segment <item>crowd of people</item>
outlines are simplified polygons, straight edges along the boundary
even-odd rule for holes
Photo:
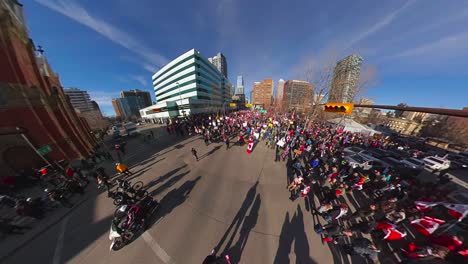
[[[315,216],[322,219],[322,224],[317,221],[314,230],[325,242],[336,247],[345,254],[358,254],[376,263],[382,247],[386,243],[398,243],[406,246],[398,254],[407,261],[424,260],[466,260],[467,252],[463,237],[467,230],[462,227],[463,218],[468,212],[468,205],[456,205],[461,218],[450,220],[439,219],[442,210],[427,212],[419,209],[427,202],[446,201],[447,190],[442,186],[446,181],[441,177],[440,182],[424,183],[417,178],[418,172],[410,169],[388,167],[364,170],[358,166],[351,166],[345,158],[344,148],[355,146],[363,148],[378,148],[383,150],[403,147],[388,136],[351,133],[338,126],[333,127],[325,123],[298,117],[295,113],[285,114],[264,114],[254,111],[241,111],[226,115],[196,116],[186,120],[185,127],[189,134],[195,133],[203,136],[205,143],[224,141],[229,148],[229,137],[236,137],[239,145],[247,144],[246,153],[253,153],[256,145],[263,144],[274,150],[274,162],[284,162],[287,169],[288,184],[285,188],[291,193],[290,200],[306,199]],[[408,237],[408,231],[422,234],[415,239],[413,235]],[[195,148],[192,153],[198,161]],[[448,209],[450,204],[445,204]]]

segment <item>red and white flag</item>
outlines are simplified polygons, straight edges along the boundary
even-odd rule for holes
[[[458,219],[459,222],[463,220],[463,218],[467,216],[468,214],[468,205],[461,204],[457,204],[443,203],[443,204],[447,209],[448,207],[448,213],[454,217]]]
[[[249,137],[247,149],[246,150],[248,154],[252,153],[254,143],[251,137],[250,139]]]
[[[408,234],[404,231],[399,231],[401,230],[397,229],[396,225],[386,222],[379,222],[376,227],[377,230],[382,230],[385,234],[384,239],[390,241],[399,240],[405,237]]]
[[[426,212],[430,210],[431,208],[432,207],[440,204],[441,203],[433,202],[419,201],[415,201],[415,205],[418,210],[422,212]]]
[[[427,236],[431,235],[434,231],[438,229],[438,228],[441,224],[445,223],[445,221],[440,219],[434,218],[428,216],[424,216],[423,218],[411,221],[411,225],[416,229],[422,234],[426,236]]]

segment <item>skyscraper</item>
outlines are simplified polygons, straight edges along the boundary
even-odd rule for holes
[[[354,98],[356,91],[358,83],[363,59],[358,55],[351,55],[339,61],[335,67],[331,84],[331,88],[329,97],[328,102],[351,102]]]
[[[228,76],[227,61],[225,57],[222,53],[218,53],[217,55],[211,58],[208,58],[208,61],[212,63],[225,78],[229,78],[226,76]]]
[[[283,98],[284,90],[285,81],[282,79],[281,78],[278,82],[278,84],[276,92],[276,99],[277,105],[281,104]]]
[[[244,76],[240,75],[237,78],[237,83],[235,95],[236,93],[236,95],[245,94],[244,91],[244,82],[243,77]]]
[[[125,91],[121,91],[120,95],[122,97],[120,98],[125,98],[129,97],[134,96],[141,98],[143,101],[143,107],[151,106],[152,104],[151,96],[149,92],[145,91],[142,91],[138,89],[133,89],[135,90]]]
[[[308,82],[299,80],[288,80],[284,85],[284,93],[282,99],[284,110],[291,110],[293,109],[299,112],[305,112],[312,108],[312,104],[313,92],[313,88]]]
[[[145,108],[144,103],[144,101],[142,97],[134,96],[128,96],[124,98],[114,98],[112,101],[113,106],[117,116],[122,118],[123,119],[129,119],[135,117],[137,118],[141,116],[139,110],[143,108]]]
[[[254,82],[254,84],[252,94],[251,103],[254,105],[260,106],[266,109],[270,108],[272,103],[273,81],[270,77],[269,79],[265,79],[259,82]]]
[[[92,102],[89,95],[87,91],[81,90],[77,88],[66,88],[65,90],[64,88],[64,93],[68,96],[73,107],[81,112],[85,112],[94,110],[93,109],[93,107]]]

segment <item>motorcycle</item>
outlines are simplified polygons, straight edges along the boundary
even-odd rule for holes
[[[127,205],[121,205],[114,213],[114,218],[112,221],[110,229],[109,238],[112,241],[110,249],[116,251],[122,248],[127,244],[131,242],[135,234],[141,233],[146,230],[148,221],[153,215],[159,207],[159,202],[147,196],[137,204]]]

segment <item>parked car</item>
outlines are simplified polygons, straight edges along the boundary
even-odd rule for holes
[[[433,170],[441,170],[449,168],[451,163],[450,160],[447,159],[442,157],[436,156],[430,156],[423,159],[425,166],[426,167]]]
[[[350,155],[357,154],[363,151],[364,151],[364,149],[357,147],[346,147],[348,148],[344,148],[344,150],[342,151],[344,151],[346,155]]]
[[[364,170],[376,169],[377,170],[382,170],[386,168],[391,167],[391,165],[373,157],[363,154],[353,154],[355,155],[346,156],[345,159],[353,168],[357,168],[358,167],[363,169]]]
[[[405,158],[409,157],[409,156],[408,152],[402,150],[394,149],[392,150],[387,151],[388,155],[389,156],[390,156],[397,159]]]
[[[450,168],[457,169],[468,169],[468,160],[464,160],[463,159],[459,160],[452,160],[451,163]]]
[[[399,161],[406,167],[416,169],[423,169],[425,164],[425,162],[421,160],[414,158],[409,158]]]
[[[384,150],[376,148],[372,148],[366,151],[369,153],[373,156],[380,159],[381,158],[389,156],[389,154]]]
[[[403,166],[400,161],[401,160],[396,159],[392,157],[385,157],[381,158],[382,161],[390,165],[394,168],[400,167],[404,167]]]

